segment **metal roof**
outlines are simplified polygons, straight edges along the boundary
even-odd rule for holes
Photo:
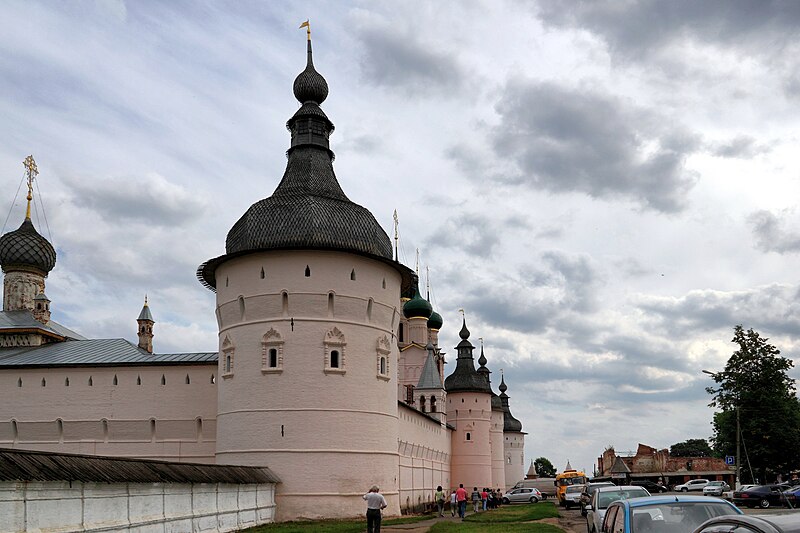
[[[280,479],[267,467],[198,464],[71,454],[67,454],[0,448],[0,481],[69,481],[114,483],[119,482],[147,483],[158,482],[181,483],[235,483],[240,484],[279,483]]]
[[[0,367],[61,366],[120,366],[195,364],[217,364],[218,352],[181,353],[151,354],[124,339],[92,339],[90,340],[73,340],[48,344],[36,347],[17,347],[0,349]]]
[[[16,311],[0,311],[0,335],[4,330],[33,329],[37,329],[70,339],[85,340],[85,337],[51,320],[46,325],[34,318],[31,312],[27,310],[20,310]]]
[[[428,390],[433,389],[442,389],[443,385],[433,357],[433,347],[431,346],[429,350],[416,388]]]

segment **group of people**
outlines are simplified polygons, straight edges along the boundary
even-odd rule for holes
[[[500,506],[502,502],[502,490],[497,490],[485,488],[479,491],[477,487],[474,487],[472,493],[468,495],[467,491],[461,483],[458,488],[452,491],[449,499],[451,515],[455,517],[457,511],[459,517],[463,519],[466,513],[466,509],[468,500],[472,500],[474,512],[486,511],[488,509],[493,509]],[[446,500],[442,487],[438,486],[434,496],[440,517],[444,516],[444,511]]]
[[[475,486],[469,496],[463,484],[459,484],[459,488],[452,491],[449,499],[451,515],[455,518],[456,512],[462,520],[465,516],[468,499],[472,501],[475,513],[500,507],[502,500],[502,490],[485,488],[479,491]],[[379,487],[374,486],[362,497],[367,503],[367,527],[368,533],[380,533],[381,517],[381,511],[388,506],[384,497],[379,491]],[[448,500],[441,486],[438,486],[434,496],[437,505],[439,517],[443,517],[445,506]]]

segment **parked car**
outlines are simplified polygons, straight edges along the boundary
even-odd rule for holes
[[[611,482],[590,482],[585,484],[582,492],[580,498],[581,515],[585,517],[587,514],[585,507],[591,503],[592,497],[597,488],[603,486],[616,486]]]
[[[595,533],[600,532],[606,511],[610,504],[616,501],[647,496],[650,496],[649,492],[645,489],[641,487],[629,486],[605,486],[598,487],[594,493],[590,504],[586,506],[587,530],[590,533]]]
[[[666,485],[656,483],[650,480],[634,480],[630,482],[630,486],[640,486],[648,490],[652,494],[663,493],[669,490]]]
[[[782,506],[787,500],[782,491],[779,485],[774,484],[772,485],[763,485],[750,488],[746,490],[734,491],[732,500],[734,504],[741,506],[767,508],[771,506]]]
[[[503,495],[502,501],[504,504],[517,503],[536,503],[543,499],[541,493],[538,489],[531,487],[523,488],[513,489],[510,491]]]
[[[800,513],[788,513],[786,514],[754,515],[733,515],[714,518],[707,521],[694,531],[694,533],[713,533],[735,531],[743,533],[800,533]]]
[[[724,492],[730,490],[730,486],[723,481],[710,481],[702,490],[703,495],[708,496],[722,496]]]
[[[741,515],[743,512],[727,501],[716,498],[693,495],[657,495],[659,496],[643,497],[613,502],[608,508],[600,532],[605,533],[625,532],[642,533],[673,532],[690,533],[711,518],[728,515]],[[715,531],[730,531],[728,530],[711,530]]]
[[[783,491],[785,502],[791,507],[795,507],[795,508],[800,506],[800,485],[789,488]]]
[[[676,485],[673,487],[673,491],[681,492],[698,491],[702,491],[705,486],[709,483],[709,479],[694,479],[682,484]]]
[[[584,485],[571,485],[566,487],[565,498],[565,505],[567,509],[571,509],[574,506],[579,506],[581,494],[584,488]]]

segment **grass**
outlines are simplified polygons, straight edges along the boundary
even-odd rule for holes
[[[327,533],[363,533],[366,528],[366,522],[365,518],[354,520],[330,520],[308,521],[289,522],[270,524],[242,530],[242,533],[308,533],[312,532]],[[416,515],[394,518],[382,519],[382,525],[387,525],[412,523],[432,518],[436,515]]]
[[[499,509],[467,516],[463,522],[459,521],[452,522],[446,521],[437,523],[430,529],[430,533],[441,533],[460,532],[469,533],[473,532],[504,533],[528,532],[541,533],[563,533],[562,529],[551,524],[534,522],[546,518],[554,518],[559,516],[558,510],[554,504],[545,502],[533,505],[504,506]]]

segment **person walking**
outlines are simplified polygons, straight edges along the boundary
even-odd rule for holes
[[[471,499],[473,503],[474,511],[477,514],[481,505],[481,494],[475,486],[471,495]]]
[[[457,504],[456,490],[452,490],[450,497],[450,503],[451,513],[452,517],[455,517]]]
[[[483,489],[481,493],[482,506],[482,510],[485,511],[487,510],[488,499],[488,495],[487,488],[483,488]]]
[[[434,495],[434,498],[436,502],[438,510],[438,516],[443,517],[444,506],[445,502],[445,494],[443,491],[441,486],[438,486],[436,491]]]
[[[367,522],[367,529],[368,533],[380,533],[381,517],[381,510],[387,507],[387,503],[384,497],[379,492],[379,488],[377,485],[373,485],[367,494],[364,494],[362,498],[367,501],[367,510],[366,514]]]
[[[459,484],[459,487],[456,491],[456,497],[458,505],[458,511],[459,517],[463,520],[465,516],[466,511],[467,497],[467,493],[463,486],[463,484]]]

